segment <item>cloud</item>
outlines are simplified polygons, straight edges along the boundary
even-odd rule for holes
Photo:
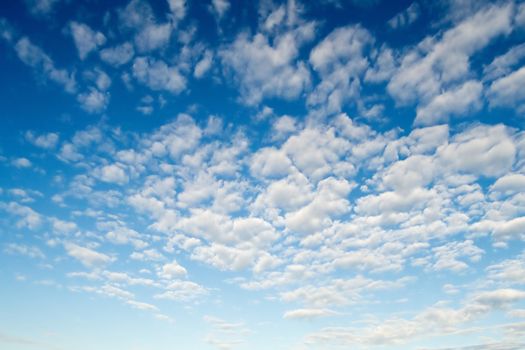
[[[327,309],[297,309],[295,310],[291,310],[284,313],[283,318],[286,319],[312,319],[322,317],[327,317],[337,315],[337,312]]]
[[[437,37],[427,37],[420,45],[406,53],[401,59],[401,65],[388,84],[387,90],[399,105],[404,105],[414,103],[428,103],[431,99],[440,94],[443,88],[447,88],[463,81],[470,73],[470,60],[472,56],[480,51],[498,37],[510,33],[512,29],[512,6],[507,3],[500,6],[496,5],[487,6]],[[472,30],[472,28],[481,28],[481,30]]]
[[[487,92],[487,97],[491,107],[501,107],[516,108],[518,112],[525,108],[525,93],[520,88],[525,82],[525,67],[522,68],[494,81],[490,86]]]
[[[109,92],[104,92],[92,87],[88,91],[81,93],[77,96],[77,100],[80,104],[83,109],[89,113],[101,113],[108,107],[110,95]]]
[[[324,106],[325,112],[329,114],[340,112],[347,102],[357,99],[360,94],[362,77],[369,65],[366,52],[374,40],[368,31],[357,25],[338,28],[333,31],[311,50],[309,60],[313,68],[321,76],[321,81],[309,95],[306,103],[311,106]]]
[[[25,0],[26,5],[31,13],[32,14],[36,16],[47,16],[51,14],[54,10],[56,6],[60,1],[61,0]]]
[[[165,62],[149,57],[139,57],[134,60],[133,67],[133,76],[140,82],[144,84],[153,90],[163,90],[168,91],[174,94],[180,94],[186,87],[186,80],[176,67],[170,67]]]
[[[177,277],[184,276],[187,274],[187,270],[179,264],[178,263],[178,262],[174,260],[173,262],[169,263],[163,265],[159,274],[162,278],[169,279],[174,279]]]
[[[142,31],[137,34],[135,38],[135,43],[137,48],[139,52],[147,52],[155,50],[166,46],[170,40],[172,29],[171,23],[166,23],[159,25],[151,24],[144,27]]]
[[[64,69],[57,69],[51,59],[42,49],[35,45],[27,38],[23,36],[15,45],[15,50],[20,60],[27,65],[35,69],[36,73],[62,86],[67,93],[74,93],[76,90],[76,82],[73,74]]]
[[[408,26],[415,22],[419,17],[421,13],[421,8],[417,2],[413,2],[410,6],[390,19],[387,23],[390,28],[395,29],[403,28]]]
[[[450,117],[456,117],[474,114],[482,108],[482,95],[483,87],[481,83],[476,81],[466,81],[463,85],[457,87],[452,90],[446,91],[434,97],[428,104],[417,108],[417,113],[414,125],[431,125],[443,122],[447,122]]]
[[[195,78],[199,79],[203,77],[209,70],[211,67],[213,63],[213,54],[210,50],[206,50],[203,56],[199,62],[195,65],[194,72],[193,74]]]
[[[16,254],[26,256],[30,258],[36,258],[43,259],[46,257],[43,253],[38,247],[34,246],[29,246],[22,244],[10,243],[6,245],[5,244],[4,252],[8,253],[9,254]]]
[[[130,42],[126,42],[119,45],[112,47],[107,48],[100,50],[99,54],[101,59],[105,62],[113,66],[117,67],[125,64],[129,62],[134,56],[134,51],[133,46]]]
[[[5,205],[0,204],[0,208],[2,208],[11,214],[19,217],[15,225],[19,228],[23,228],[27,227],[31,230],[34,230],[40,227],[43,222],[43,219],[41,215],[29,207],[21,205],[15,202],[11,202]]]
[[[525,59],[525,44],[521,44],[513,47],[508,50],[505,54],[498,56],[488,65],[484,67],[483,71],[484,75],[484,79],[491,81],[505,76],[512,72],[512,68],[516,66],[519,62]]]
[[[231,5],[229,1],[227,0],[212,0],[212,7],[213,11],[219,20],[220,19],[221,19],[229,9]]]
[[[458,172],[469,172],[473,174],[494,177],[500,176],[508,172],[511,168],[514,162],[516,153],[516,148],[509,134],[509,130],[504,125],[498,125],[494,126],[477,126],[467,130],[459,135],[454,136],[450,143],[439,148],[437,152],[439,154],[442,164],[448,169]],[[474,157],[469,157],[473,152],[480,156]]]
[[[233,43],[219,51],[219,55],[225,68],[232,71],[235,79],[239,85],[242,102],[248,105],[256,105],[264,98],[278,97],[290,100],[299,96],[310,85],[310,74],[305,62],[296,61],[301,45],[313,38],[314,23],[308,23],[297,28],[276,36],[271,44],[268,37],[261,33],[251,36],[245,33],[238,35]]]
[[[176,20],[180,20],[184,18],[186,14],[187,8],[186,0],[168,0],[168,4],[171,12]]]
[[[101,32],[97,32],[93,31],[90,27],[85,24],[72,21],[74,22],[70,22],[69,27],[78,52],[79,58],[83,60],[93,51],[106,42],[106,38]]]
[[[115,261],[115,258],[109,256],[105,254],[101,253],[89,248],[83,247],[79,245],[72,243],[65,243],[64,247],[65,247],[67,254],[82,263],[85,267],[91,268],[103,266]]]
[[[525,175],[521,174],[507,174],[497,179],[497,180],[491,187],[491,191],[506,193],[516,193],[523,189],[525,185]]]
[[[32,162],[26,158],[22,158],[17,158],[12,161],[12,165],[17,168],[29,168],[32,166]]]
[[[45,149],[54,149],[59,141],[59,137],[58,133],[52,133],[42,134],[37,136],[33,131],[27,131],[24,136],[27,141],[36,146]]]

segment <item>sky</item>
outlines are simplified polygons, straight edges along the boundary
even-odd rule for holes
[[[170,350],[175,349],[216,350],[521,350],[525,344],[525,1],[441,0],[390,1],[386,0],[258,1],[214,0],[20,0],[3,2],[0,15],[0,348],[12,350]]]

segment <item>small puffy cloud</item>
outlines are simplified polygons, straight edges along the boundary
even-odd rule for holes
[[[139,57],[134,60],[133,67],[133,75],[137,80],[154,90],[165,90],[175,94],[178,94],[186,88],[186,79],[181,74],[177,68],[168,66],[164,61],[154,59],[150,57]]]
[[[476,126],[452,138],[451,142],[438,148],[437,153],[439,156],[441,164],[447,169],[454,172],[463,172],[491,177],[501,176],[509,171],[514,163],[516,152],[516,148],[507,128],[501,124],[494,126]],[[476,153],[476,157],[471,156]]]
[[[517,193],[521,191],[525,188],[525,175],[521,174],[507,174],[497,179],[497,181],[490,187],[491,191],[506,193]]]
[[[296,60],[301,45],[312,38],[314,26],[310,23],[296,29],[275,37],[272,44],[268,37],[260,33],[252,37],[245,33],[238,35],[234,42],[220,50],[219,54],[226,69],[233,71],[236,80],[240,86],[241,98],[244,103],[250,105],[256,105],[265,97],[276,97],[291,99],[298,97],[310,83],[310,73],[305,63]]]
[[[521,290],[511,289],[499,289],[497,290],[482,292],[479,293],[473,298],[475,302],[480,304],[489,306],[496,309],[506,308],[515,303],[520,301],[525,300],[525,291]]]
[[[519,5],[517,9],[515,18],[515,22],[518,26],[525,27],[525,3],[524,5],[523,3]]]
[[[428,103],[432,98],[440,94],[443,88],[448,88],[453,84],[461,81],[470,74],[470,61],[472,56],[491,43],[497,37],[510,33],[512,29],[512,5],[507,3],[501,5],[500,3],[484,7],[473,15],[465,19],[454,27],[446,31],[440,36],[426,38],[422,44],[407,52],[401,59],[401,65],[388,84],[387,89],[398,104],[408,104],[416,102]],[[480,30],[472,30],[476,27]]]
[[[278,118],[274,121],[272,125],[272,129],[274,133],[272,137],[273,140],[280,140],[285,138],[298,130],[298,127],[296,119],[287,115],[285,115]]]
[[[217,17],[220,20],[229,9],[231,5],[229,1],[230,0],[212,0],[212,9],[214,13]]]
[[[89,113],[100,113],[104,111],[109,103],[110,96],[109,92],[104,92],[97,89],[98,88],[91,87],[87,92],[81,93],[77,96],[77,99],[83,109]]]
[[[75,222],[64,221],[56,218],[52,218],[51,220],[52,226],[54,231],[62,234],[66,234],[71,233],[77,230],[78,228]]]
[[[186,302],[191,301],[208,294],[208,290],[202,286],[194,282],[183,280],[174,280],[167,285],[164,292],[153,296],[157,299],[164,299],[182,302]]]
[[[167,45],[171,36],[172,28],[171,23],[159,24],[161,25],[152,24],[148,25],[141,30],[135,37],[135,43],[137,48],[139,52],[147,52],[155,50],[163,47]]]
[[[525,44],[521,44],[515,46],[510,49],[504,54],[496,57],[489,65],[485,66],[483,70],[484,76],[484,80],[492,81],[505,76],[512,72],[513,68],[523,60],[525,59]]]
[[[187,4],[186,0],[168,0],[168,4],[171,12],[173,16],[176,20],[181,20],[185,17],[187,9]]]
[[[446,91],[436,96],[426,105],[418,107],[417,114],[414,124],[419,125],[431,125],[443,122],[447,122],[450,117],[458,117],[474,113],[480,110],[482,106],[482,95],[483,87],[481,83],[476,81],[471,80],[466,82],[462,85],[452,90]]]
[[[525,93],[523,87],[525,83],[525,67],[522,68],[494,81],[490,86],[487,92],[487,96],[490,106],[495,107],[504,107],[515,108],[519,111],[525,111]]]
[[[195,78],[200,79],[201,78],[208,72],[212,65],[213,61],[213,54],[210,50],[206,50],[203,56],[199,62],[195,65],[194,72],[193,74]]]
[[[17,158],[12,161],[12,165],[17,168],[30,168],[32,165],[31,161],[26,158],[22,158]]]
[[[115,244],[131,244],[138,249],[142,249],[148,246],[148,243],[147,243],[141,239],[141,235],[136,231],[125,227],[116,227],[107,233],[105,237],[111,242]]]
[[[407,27],[413,23],[419,18],[421,11],[419,4],[417,2],[413,2],[410,6],[390,19],[387,23],[390,28],[395,29]]]
[[[105,62],[113,66],[117,67],[127,63],[133,58],[134,52],[133,45],[128,42],[124,43],[116,46],[103,49],[99,53],[101,59]]]
[[[55,7],[60,1],[61,0],[25,0],[25,2],[28,8],[31,13],[32,14],[36,16],[46,16],[52,13]]]
[[[266,177],[273,178],[285,176],[291,172],[292,163],[285,153],[274,148],[266,148],[260,150],[253,156],[250,167],[252,174],[257,177]]]
[[[468,264],[458,259],[458,258],[463,257],[468,258],[470,261],[475,262],[479,261],[484,253],[484,251],[475,245],[471,239],[463,242],[451,242],[439,247],[432,248],[436,261],[431,268],[438,271],[443,270],[449,270],[457,272],[462,271],[468,268]]]
[[[166,263],[168,264],[163,265],[159,273],[159,276],[165,279],[175,279],[178,277],[184,276],[187,274],[187,270],[183,267],[175,260],[174,260],[170,263]]]
[[[87,57],[89,53],[95,50],[106,42],[106,37],[100,32],[96,32],[89,27],[85,24],[72,21],[69,26],[80,58],[82,61]]]
[[[19,217],[16,223],[16,227],[21,228],[28,228],[32,230],[36,229],[40,227],[43,221],[42,216],[31,208],[14,202],[10,202],[9,204],[5,205],[0,204],[0,209],[2,208],[12,215]]]
[[[126,303],[134,308],[145,311],[149,311],[156,312],[160,310],[154,305],[148,303],[136,301],[134,300],[127,300]]]
[[[507,259],[503,261],[493,265],[491,265],[486,268],[488,277],[490,280],[494,281],[503,285],[525,285],[525,260],[523,259],[524,255],[522,254],[514,259]]]
[[[58,133],[52,133],[42,134],[37,136],[33,131],[27,131],[24,136],[27,141],[36,146],[45,149],[54,149],[58,143],[59,137]]]
[[[364,81],[372,83],[378,83],[388,81],[396,71],[396,62],[393,50],[384,45],[375,54],[375,58],[372,54],[373,61],[367,70],[365,74]]]
[[[330,114],[340,112],[344,104],[359,97],[361,86],[361,78],[369,65],[366,52],[373,42],[373,38],[368,31],[357,25],[338,28],[333,31],[312,49],[309,60],[313,68],[321,77],[321,81],[308,96],[307,103],[312,106],[323,106],[325,112]]]
[[[312,319],[316,318],[332,316],[337,315],[337,312],[329,309],[298,309],[294,310],[286,311],[283,316],[284,319]]]
[[[34,246],[30,246],[22,244],[12,243],[10,243],[5,245],[4,252],[5,252],[9,254],[14,254],[26,256],[32,258],[36,258],[43,259],[46,257],[43,253],[38,247]]]
[[[126,183],[130,180],[124,169],[120,165],[114,164],[103,166],[100,170],[99,177],[102,181],[110,183],[120,184],[121,185]]]
[[[66,243],[64,246],[68,255],[74,258],[80,262],[85,266],[89,268],[97,267],[109,264],[116,259],[105,254],[101,253],[89,248],[83,247],[79,245],[72,243]]]
[[[23,36],[15,45],[15,50],[20,60],[27,65],[35,69],[38,74],[62,86],[67,93],[74,93],[76,90],[76,82],[73,74],[64,69],[57,69],[52,60],[41,48],[35,45],[27,38]]]

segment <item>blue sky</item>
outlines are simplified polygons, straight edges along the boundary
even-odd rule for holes
[[[145,350],[192,349],[306,349],[516,350],[525,348],[525,50],[525,3],[518,1],[440,0],[400,1],[326,0],[317,2],[142,0],[107,1],[23,0],[6,2],[0,9],[0,116],[0,347],[7,349],[114,349]]]

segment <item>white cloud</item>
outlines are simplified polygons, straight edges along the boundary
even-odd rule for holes
[[[332,224],[334,219],[350,210],[350,203],[346,198],[354,186],[344,179],[327,178],[319,182],[317,188],[317,192],[313,200],[305,206],[294,212],[287,213],[285,217],[286,226],[291,230],[295,232],[308,234],[322,229]]]
[[[130,42],[125,42],[125,43],[118,45],[114,47],[106,48],[99,52],[100,58],[105,62],[116,67],[123,65],[129,62],[134,56],[134,51],[133,46]]]
[[[195,78],[200,79],[201,78],[208,72],[212,65],[213,61],[213,54],[210,50],[206,50],[203,56],[199,62],[195,65],[194,72],[193,74]]]
[[[128,182],[129,178],[124,169],[120,165],[114,164],[104,166],[100,170],[100,179],[105,182],[120,184],[124,184]]]
[[[519,5],[516,12],[515,21],[518,26],[525,27],[525,6],[523,3]]]
[[[463,261],[458,260],[459,257],[465,257],[474,262],[479,262],[484,251],[475,245],[471,239],[463,242],[453,242],[445,244],[445,245],[433,248],[433,252],[436,260],[432,267],[433,269],[438,271],[448,269],[456,272],[464,270],[468,268],[468,264]]]
[[[126,303],[134,308],[145,311],[151,311],[155,312],[160,310],[154,305],[148,303],[136,301],[134,300],[127,300]]]
[[[448,121],[449,117],[457,117],[466,115],[470,115],[478,111],[482,108],[482,93],[483,87],[481,83],[476,81],[471,80],[451,90],[446,91],[436,96],[427,104],[417,108],[417,113],[414,125],[430,125]]]
[[[494,191],[506,193],[518,193],[525,188],[525,175],[521,174],[507,174],[497,179],[497,181],[490,187],[491,191]]]
[[[388,20],[387,24],[393,29],[403,28],[408,26],[415,22],[419,18],[421,11],[420,7],[417,2],[413,2],[410,6],[401,12],[397,14],[389,20]]]
[[[83,109],[90,113],[101,113],[108,107],[110,95],[109,92],[104,92],[97,89],[98,88],[91,87],[87,92],[81,93],[77,96],[77,99]]]
[[[59,141],[59,137],[58,133],[52,133],[42,134],[37,136],[31,131],[27,131],[25,134],[25,139],[32,144],[38,147],[46,149],[54,149]]]
[[[337,312],[329,309],[298,309],[294,310],[286,311],[283,316],[284,319],[312,319],[321,317],[325,317],[337,315]]]
[[[490,106],[495,107],[506,107],[518,109],[519,112],[525,109],[525,93],[521,87],[525,85],[525,67],[523,67],[501,78],[494,81],[490,86],[487,92],[487,96]]]
[[[80,59],[83,60],[89,55],[89,53],[95,50],[106,42],[106,38],[101,32],[97,32],[93,31],[90,27],[85,24],[72,21],[69,25]]]
[[[17,158],[12,161],[13,166],[17,168],[29,168],[32,166],[32,162],[26,158],[22,157],[23,158]]]
[[[187,270],[183,267],[175,260],[174,260],[170,263],[166,263],[168,264],[163,265],[159,273],[159,276],[165,279],[174,279],[181,276],[185,276],[187,274]]]
[[[516,66],[519,62],[525,59],[525,44],[521,44],[515,46],[508,50],[505,54],[498,56],[488,65],[484,67],[483,71],[484,75],[484,79],[491,81],[502,77],[507,75],[512,72],[512,68]]]
[[[171,23],[159,24],[161,25],[151,24],[146,26],[136,35],[135,39],[135,43],[137,48],[139,52],[147,52],[162,48],[166,46],[169,42],[171,36],[172,28]]]
[[[231,5],[229,1],[230,0],[212,0],[212,5],[213,11],[220,20],[229,9]]]
[[[43,253],[38,247],[34,246],[30,246],[22,244],[12,243],[10,243],[5,245],[4,252],[8,253],[9,254],[16,254],[26,256],[32,258],[36,258],[43,259],[46,257]]]
[[[181,20],[185,17],[187,8],[186,0],[168,0],[168,4],[171,12],[176,20]]]
[[[85,266],[91,268],[97,267],[109,264],[116,259],[105,254],[101,253],[89,248],[83,247],[79,245],[72,243],[65,243],[64,246],[68,255],[76,259],[80,262]]]
[[[181,302],[186,302],[194,300],[204,296],[210,292],[206,288],[194,282],[181,280],[174,280],[169,283],[166,287],[164,292],[153,296],[157,299],[164,299],[176,301]]]
[[[368,31],[359,26],[346,26],[348,27],[337,28],[312,49],[309,60],[313,68],[321,76],[321,81],[308,96],[307,103],[312,106],[324,106],[325,112],[330,114],[340,112],[344,104],[359,97],[361,86],[361,79],[369,65],[366,52],[374,40]]]
[[[76,89],[76,82],[73,74],[64,69],[57,69],[49,56],[39,47],[35,45],[27,38],[23,36],[15,45],[15,49],[19,59],[27,65],[35,69],[38,74],[62,86],[67,93],[74,93]]]
[[[292,163],[285,153],[274,148],[264,148],[255,153],[252,159],[250,169],[252,174],[256,177],[278,178],[285,176],[291,172]]]
[[[310,23],[275,37],[271,44],[268,37],[260,33],[252,37],[245,33],[238,35],[233,43],[223,48],[219,53],[225,68],[233,70],[234,76],[240,87],[241,98],[243,103],[250,105],[257,105],[264,97],[278,97],[286,99],[292,99],[297,97],[310,85],[310,73],[304,62],[296,61],[301,45],[313,37],[314,25]]]
[[[454,172],[466,172],[477,175],[481,175],[491,177],[501,176],[509,171],[514,163],[516,152],[516,148],[509,134],[509,130],[504,125],[488,126],[484,126],[480,125],[469,129],[464,132],[453,137],[448,145],[443,145],[438,148],[437,152],[444,167]],[[476,153],[476,157],[471,156]]]
[[[442,89],[462,81],[470,74],[470,60],[472,56],[484,48],[497,37],[510,33],[512,29],[512,7],[509,3],[500,6],[494,5],[485,7],[453,28],[446,31],[439,37],[428,37],[419,45],[405,54],[401,60],[401,65],[388,84],[388,91],[399,104],[407,104],[417,102],[428,103],[432,98],[441,93]]]
[[[133,75],[137,80],[154,90],[165,90],[175,94],[181,93],[186,87],[186,79],[181,74],[177,68],[168,66],[165,62],[148,57],[139,57],[134,60],[133,67]]]
[[[52,13],[54,9],[59,2],[61,0],[25,0],[25,2],[31,13],[36,16],[46,16]]]
[[[16,222],[16,227],[20,228],[24,228],[26,227],[32,230],[39,228],[43,221],[43,219],[41,215],[29,207],[21,205],[15,202],[11,202],[7,204],[0,203],[0,208],[4,209],[11,214],[21,218]]]

